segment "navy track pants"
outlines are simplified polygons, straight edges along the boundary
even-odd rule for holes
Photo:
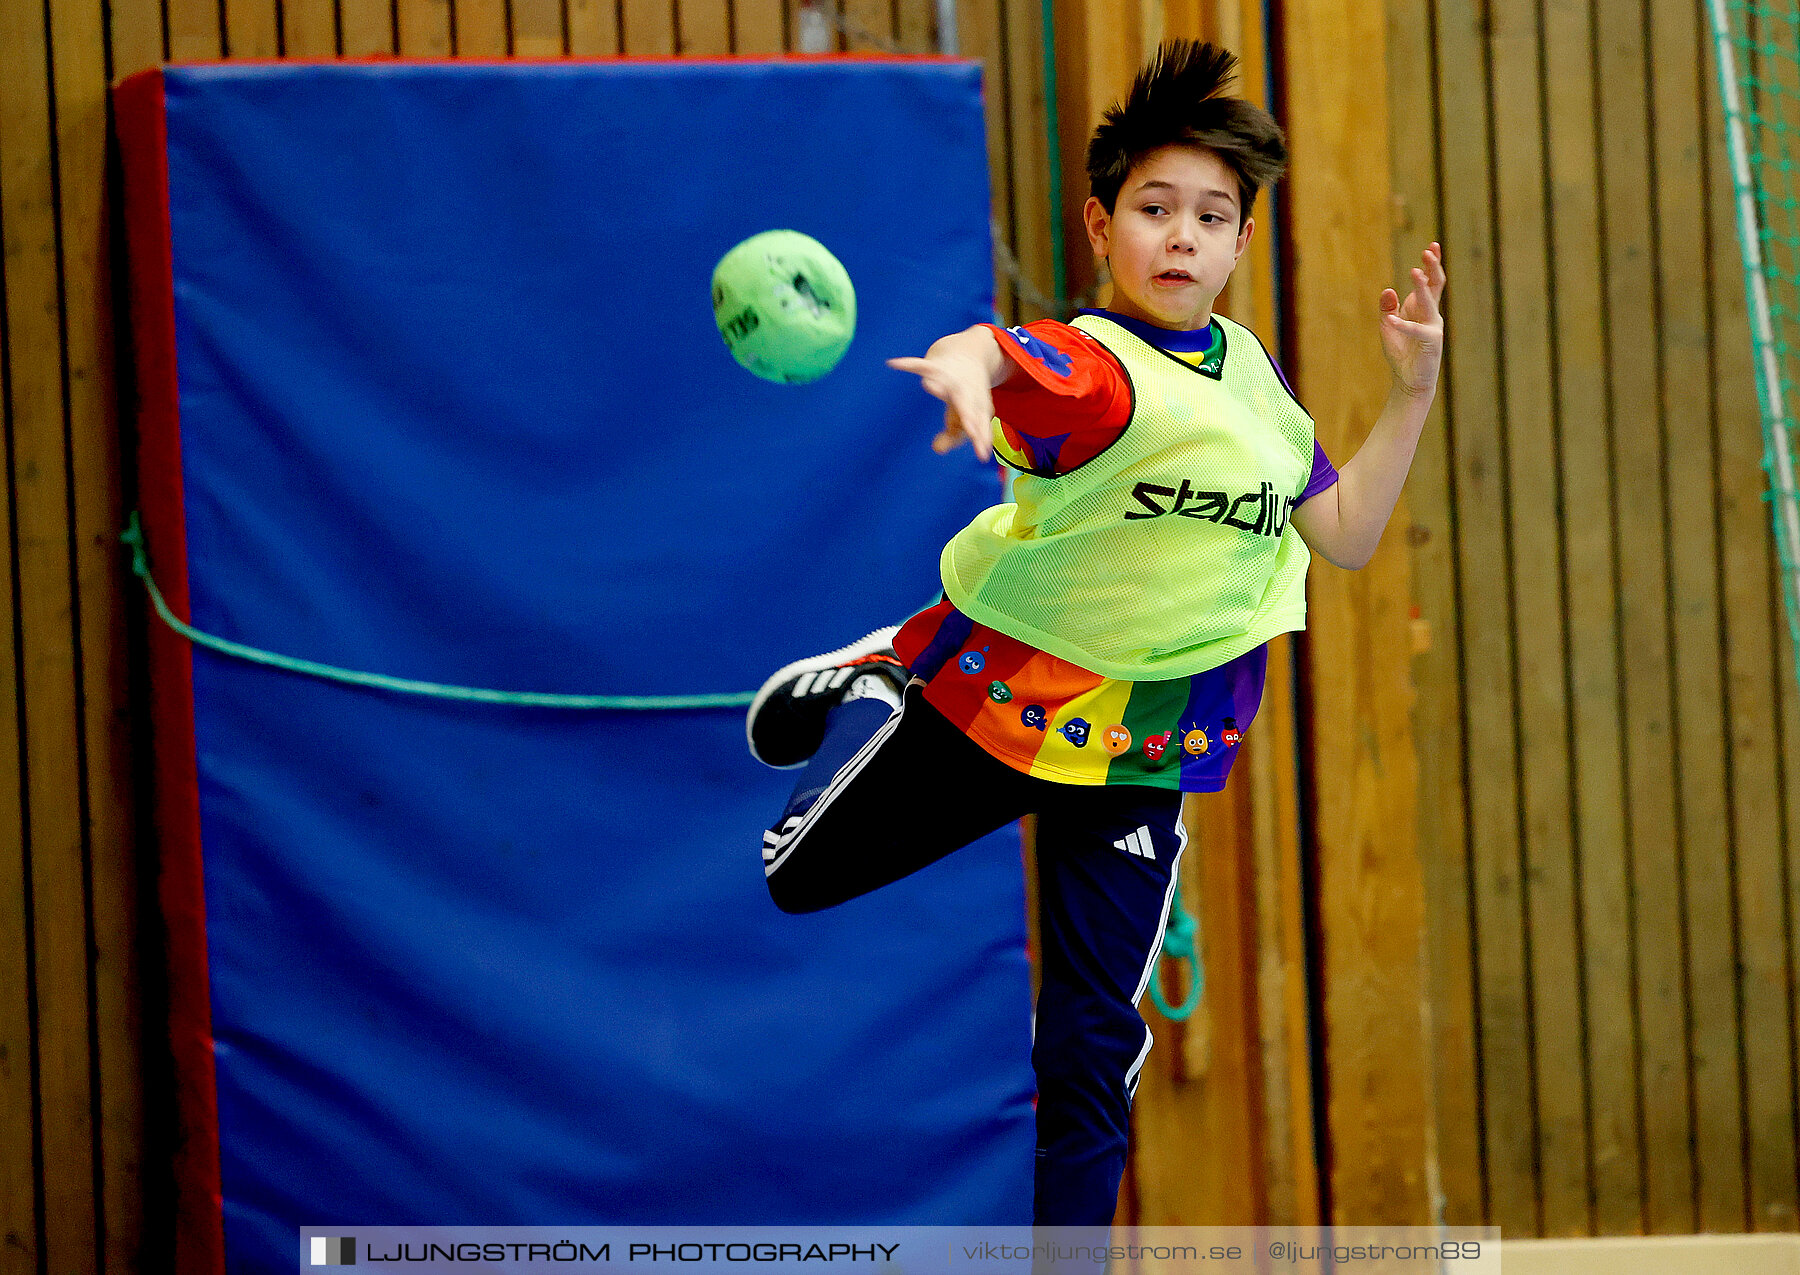
[[[926,702],[916,679],[897,711],[876,700],[852,700],[832,710],[824,742],[804,771],[784,813],[764,835],[764,865],[771,896],[785,912],[826,909],[906,876],[1028,813],[1038,813],[1037,850],[1042,954],[1032,1059],[1039,1087],[1033,1222],[1038,1225],[1108,1225],[1113,1217],[1126,1155],[1130,1104],[1153,1037],[1136,1007],[1154,971],[1186,836],[1180,821],[1180,792],[1136,785],[1086,786],[1055,783],[1025,775],[986,753]]]

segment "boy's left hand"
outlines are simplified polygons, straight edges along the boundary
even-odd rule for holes
[[[1444,324],[1439,304],[1447,279],[1442,262],[1442,247],[1434,241],[1422,253],[1423,268],[1412,268],[1413,289],[1402,303],[1393,288],[1383,290],[1380,299],[1382,340],[1385,354],[1401,387],[1413,395],[1433,392],[1441,364],[1444,341]]]

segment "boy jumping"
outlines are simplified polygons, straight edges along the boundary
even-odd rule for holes
[[[1392,288],[1380,295],[1380,336],[1395,379],[1386,405],[1358,454],[1337,472],[1282,374],[1251,331],[1212,310],[1252,238],[1255,195],[1286,170],[1281,128],[1259,106],[1222,94],[1237,59],[1211,44],[1171,40],[1137,76],[1127,100],[1106,113],[1088,147],[1087,237],[1114,284],[1110,308],[1009,329],[983,324],[936,341],[923,358],[889,359],[946,404],[940,454],[969,441],[982,462],[995,453],[1017,473],[1014,502],[987,509],[945,547],[940,563],[945,599],[904,624],[780,670],[760,689],[746,719],[751,752],[773,767],[806,766],[784,813],[764,835],[765,874],[775,903],[789,913],[825,909],[905,876],[1029,812],[1036,812],[1043,965],[1032,1056],[1039,1089],[1033,1220],[1040,1225],[1109,1225],[1126,1157],[1129,1109],[1152,1036],[1136,1007],[1156,964],[1183,848],[1182,793],[1220,790],[1261,700],[1269,638],[1304,627],[1308,548],[1351,570],[1368,562],[1397,501],[1435,390],[1443,346],[1441,249],[1430,244],[1403,303]]]

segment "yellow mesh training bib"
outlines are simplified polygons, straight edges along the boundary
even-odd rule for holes
[[[1293,398],[1253,332],[1217,315],[1224,351],[1197,369],[1160,350],[1108,319],[1083,313],[1070,324],[1105,344],[1126,370],[1134,398],[1128,428],[1111,446],[1065,475],[1014,477],[1014,502],[987,509],[949,542],[940,561],[947,598],[970,618],[1108,678],[1158,680],[1195,675],[1252,650],[1279,633],[1305,627],[1305,576],[1310,554],[1288,517],[1312,473],[1314,424]]]

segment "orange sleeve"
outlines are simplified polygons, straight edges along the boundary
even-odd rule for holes
[[[1018,372],[993,392],[995,411],[1003,428],[997,441],[1004,459],[1015,468],[1046,477],[1073,469],[1115,441],[1129,423],[1132,407],[1130,382],[1119,362],[1100,342],[1075,328],[1049,319],[1016,328],[990,326],[1002,351]]]

